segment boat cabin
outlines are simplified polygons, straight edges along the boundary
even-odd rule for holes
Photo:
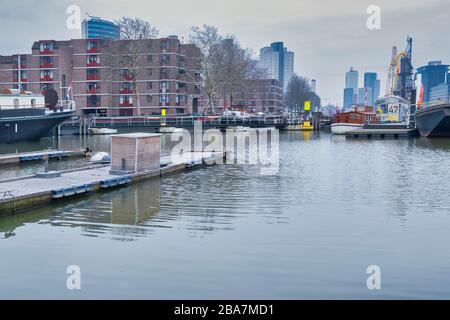
[[[379,120],[377,116],[373,111],[373,107],[361,106],[357,106],[351,111],[340,113],[335,116],[334,123],[340,123],[359,124],[363,125],[368,124],[378,124]]]
[[[34,94],[30,92],[25,91],[21,91],[18,89],[7,89],[0,93],[0,110],[22,109],[39,108],[45,108],[45,99],[43,95],[39,94]]]

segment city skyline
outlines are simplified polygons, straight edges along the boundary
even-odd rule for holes
[[[369,30],[366,26],[366,21],[369,16],[366,11],[371,1],[358,1],[342,0],[338,3],[331,1],[315,2],[282,0],[275,7],[269,3],[261,3],[256,1],[219,3],[209,10],[208,1],[198,0],[194,5],[175,0],[169,15],[156,14],[164,7],[161,3],[149,4],[142,1],[133,1],[131,5],[108,4],[104,1],[81,1],[48,1],[37,6],[29,1],[20,2],[8,1],[0,10],[0,16],[5,23],[14,26],[14,38],[8,29],[0,31],[2,38],[8,40],[1,50],[0,55],[27,52],[31,43],[37,39],[50,39],[61,40],[80,37],[81,30],[70,30],[66,28],[66,10],[69,5],[78,5],[83,13],[88,13],[109,20],[117,19],[124,15],[135,16],[148,20],[158,28],[161,36],[176,34],[187,42],[191,26],[195,25],[210,24],[217,26],[223,34],[234,34],[243,46],[252,48],[256,57],[260,48],[272,42],[283,41],[286,47],[295,52],[295,73],[318,81],[317,90],[324,103],[336,103],[342,106],[343,94],[343,84],[342,75],[347,71],[349,66],[353,66],[362,73],[370,71],[378,73],[381,83],[381,92],[384,91],[392,46],[396,45],[403,51],[407,34],[414,38],[413,65],[417,68],[432,60],[441,60],[446,64],[450,59],[450,43],[440,40],[440,34],[447,22],[445,14],[450,8],[450,4],[440,0],[434,0],[424,3],[418,0],[390,2],[385,0],[378,1],[381,11],[381,30]],[[254,14],[254,8],[257,3],[258,14]],[[427,24],[428,29],[421,28],[422,24]],[[241,10],[235,11],[237,5]],[[308,11],[307,15],[299,14]],[[195,10],[200,7],[204,10]],[[34,26],[31,30],[29,24]]]

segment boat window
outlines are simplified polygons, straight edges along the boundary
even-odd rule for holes
[[[34,108],[36,107],[36,99],[31,99],[31,107]]]
[[[19,108],[19,99],[14,99],[14,108],[17,109]]]

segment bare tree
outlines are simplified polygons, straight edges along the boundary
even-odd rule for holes
[[[217,28],[209,25],[203,25],[201,28],[196,26],[192,27],[192,33],[189,40],[200,49],[201,55],[201,69],[203,80],[203,87],[208,100],[204,112],[206,112],[209,108],[213,114],[214,112],[214,100],[217,96],[218,92],[220,74],[224,60],[225,55],[224,54],[222,43],[223,38],[219,33]]]
[[[121,39],[126,40],[150,39],[158,37],[159,30],[157,29],[148,22],[139,18],[127,17],[123,17],[120,19],[115,21],[116,24],[120,26],[121,35]]]
[[[287,87],[285,95],[285,103],[290,110],[297,109],[297,111],[303,109],[305,101],[311,101],[312,107],[320,107],[320,99],[312,90],[308,79],[294,74]]]
[[[138,77],[144,66],[149,52],[148,40],[157,37],[160,32],[148,22],[139,18],[123,17],[115,22],[121,27],[121,39],[125,41],[119,49],[119,54],[114,59],[114,64],[118,66],[121,72],[125,72],[128,78],[128,81],[131,81],[131,87],[136,105],[136,115],[141,115],[141,109],[137,81]]]
[[[246,90],[249,84],[249,80],[257,79],[261,79],[265,74],[263,70],[259,68],[257,63],[253,58],[253,54],[251,50],[242,48],[237,39],[233,36],[224,37],[218,33],[218,29],[212,26],[205,25],[202,27],[192,27],[191,42],[200,48],[202,59],[202,65],[203,87],[208,100],[205,111],[209,109],[214,113],[214,100],[219,96],[223,97],[224,107],[228,101],[231,106],[233,103],[233,97],[238,94],[245,102],[246,96]]]
[[[258,67],[258,62],[253,59],[253,54],[251,50],[242,48],[238,41],[232,36],[223,41],[224,63],[221,69],[219,81],[221,85],[220,87],[225,101],[226,99],[232,106],[234,95],[238,94],[242,96],[245,104],[246,104],[246,95],[248,88],[253,85],[253,80],[262,79],[265,74],[262,69]]]

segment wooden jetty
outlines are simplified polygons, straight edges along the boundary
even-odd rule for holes
[[[31,152],[20,153],[10,154],[6,154],[0,155],[0,165],[13,165],[22,163],[26,163],[42,161],[48,159],[49,161],[66,159],[70,158],[83,157],[85,156],[85,151],[81,149],[79,150],[47,150]]]

